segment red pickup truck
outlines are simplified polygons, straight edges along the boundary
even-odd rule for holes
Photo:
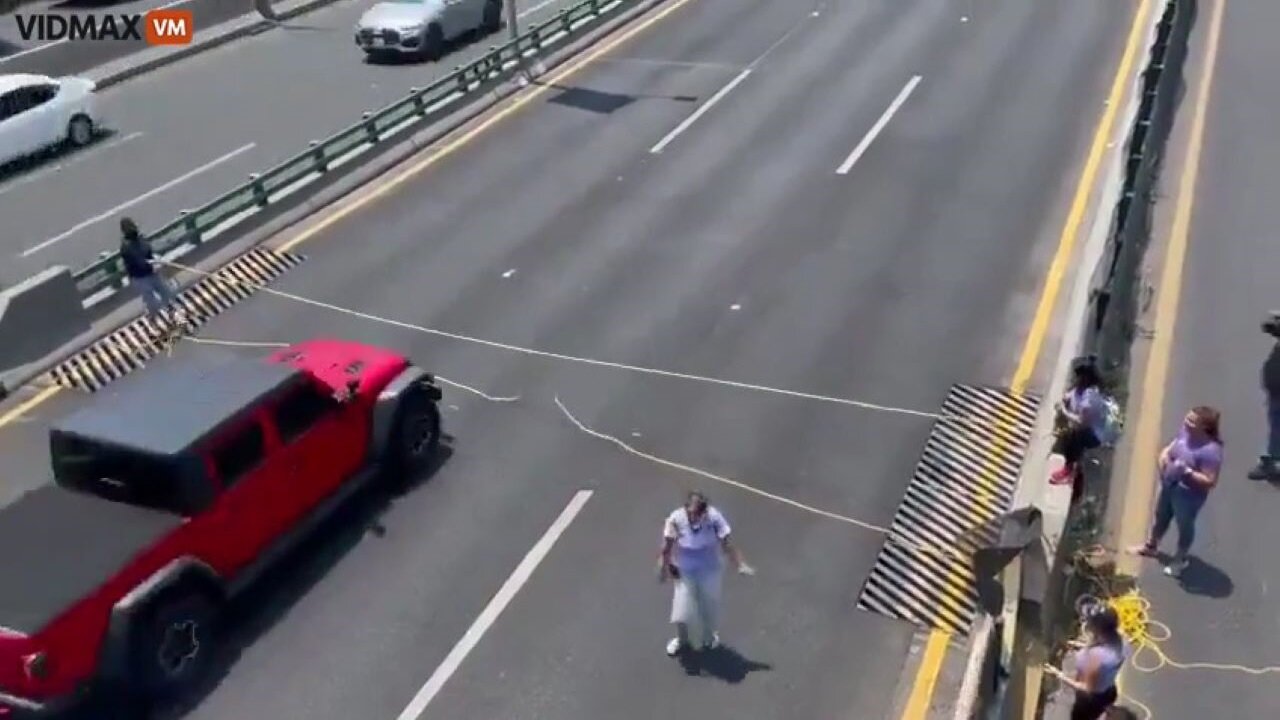
[[[429,463],[441,440],[440,388],[433,377],[396,352],[345,341],[315,339],[258,359],[207,357],[122,379],[50,429],[53,482],[30,492],[0,511],[0,718],[57,715],[98,693],[148,702],[181,694],[200,678],[220,640],[220,619],[224,605],[369,481],[402,481]]]

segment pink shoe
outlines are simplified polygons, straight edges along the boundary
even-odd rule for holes
[[[1071,467],[1063,467],[1051,474],[1049,480],[1050,484],[1055,485],[1060,485],[1070,483],[1075,469]]]
[[[1143,543],[1143,544],[1135,546],[1129,549],[1129,552],[1133,554],[1145,557],[1157,557],[1157,550],[1156,546],[1149,543]]]

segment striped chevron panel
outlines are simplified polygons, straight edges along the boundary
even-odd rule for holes
[[[943,418],[935,423],[880,553],[858,599],[858,608],[954,634],[967,634],[978,608],[972,567],[961,557],[928,548],[954,548],[962,555],[994,540],[999,529],[994,520],[1009,509],[1041,402],[1038,395],[1015,394],[1003,389],[954,384],[942,407]]]
[[[164,351],[175,335],[171,329],[161,327],[143,315],[99,340],[49,371],[43,379],[69,389],[93,392],[141,367]],[[253,248],[180,293],[175,303],[186,315],[185,333],[193,331],[255,292],[257,288],[267,284],[302,262],[303,256],[260,248]]]

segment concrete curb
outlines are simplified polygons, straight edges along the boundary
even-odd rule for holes
[[[467,104],[405,138],[304,201],[256,227],[241,234],[230,232],[224,241],[213,240],[203,246],[208,254],[200,260],[184,263],[203,272],[211,272],[252,247],[260,245],[276,247],[287,239],[277,236],[341,201],[396,166],[413,162],[420,154],[431,151],[437,142],[468,125],[527,86],[518,75],[477,90]],[[30,383],[50,368],[56,366],[137,317],[141,311],[141,300],[126,300],[93,323],[92,329],[36,361],[0,374],[0,401],[17,389]],[[574,39],[561,48],[531,62],[542,77],[667,0],[643,0]],[[183,288],[201,277],[194,273],[177,273],[175,277]]]
[[[1057,556],[1070,511],[1071,487],[1049,485],[1044,479],[1062,464],[1062,459],[1051,454],[1054,403],[1065,391],[1071,360],[1078,355],[1087,339],[1086,318],[1091,309],[1091,294],[1099,274],[1105,271],[1107,243],[1116,221],[1117,207],[1123,192],[1123,178],[1135,122],[1139,113],[1143,81],[1156,40],[1164,5],[1173,0],[1163,0],[1151,8],[1146,38],[1139,57],[1146,59],[1136,69],[1113,132],[1116,140],[1107,160],[1104,178],[1091,202],[1093,208],[1089,233],[1076,259],[1077,272],[1064,313],[1066,319],[1059,350],[1033,432],[1011,507],[1037,506],[1043,514],[1042,548],[1049,567],[1037,569],[1047,578],[1059,560]],[[995,627],[1003,632],[1000,641],[972,648],[966,669],[966,681],[954,720],[971,720],[985,716],[992,707],[1004,706],[1006,692],[995,693],[995,697],[982,698],[983,692],[992,689],[977,680],[988,675],[990,667],[1008,668],[1019,627],[1018,610],[1023,600],[1042,601],[1047,586],[1030,591],[1023,579],[1022,556],[1017,557],[1007,571],[1005,611]]]
[[[196,37],[190,44],[178,47],[160,47],[140,51],[90,70],[85,76],[95,81],[100,91],[159,68],[225,44],[241,37],[266,31],[279,26],[279,22],[265,19],[256,10],[215,25],[206,33],[197,32]],[[285,21],[335,3],[341,0],[292,0],[282,4],[282,8],[276,11],[280,21]]]

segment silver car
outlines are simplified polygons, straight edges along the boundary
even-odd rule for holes
[[[368,56],[407,55],[425,59],[436,60],[443,56],[449,43],[461,37],[477,31],[487,34],[497,31],[502,25],[503,0],[389,0],[375,5],[363,14],[355,27],[355,42]]]

